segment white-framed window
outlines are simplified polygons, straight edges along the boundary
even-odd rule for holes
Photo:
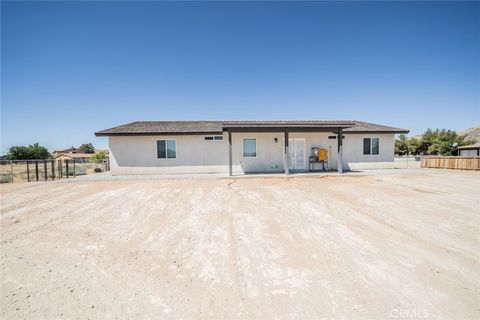
[[[176,140],[172,140],[168,139],[170,140],[157,140],[157,158],[160,159],[175,159],[176,157],[177,150],[176,149]]]
[[[204,139],[206,141],[223,141],[223,136],[221,135],[217,135],[215,136],[205,136]]]
[[[363,141],[363,154],[366,155],[378,155],[379,153],[379,138],[364,138]]]
[[[243,157],[248,158],[255,158],[257,153],[256,148],[256,139],[254,138],[245,138],[244,140],[243,138],[242,149],[242,153]]]

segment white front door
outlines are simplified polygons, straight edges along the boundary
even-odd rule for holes
[[[288,146],[288,165],[290,170],[306,170],[305,153],[305,139],[301,138],[290,138]]]

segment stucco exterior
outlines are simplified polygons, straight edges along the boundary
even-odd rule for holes
[[[223,141],[208,141],[204,139],[205,135],[141,135],[109,136],[111,171],[113,175],[128,174],[194,173],[229,173],[229,150],[227,133],[223,133]],[[232,161],[234,173],[275,172],[284,172],[284,138],[283,133],[270,133],[232,133]],[[343,145],[343,167],[347,170],[383,168],[393,168],[394,154],[394,134],[366,134],[357,133],[353,134],[345,134]],[[318,147],[327,149],[329,154],[328,165],[329,169],[337,169],[337,140],[328,138],[336,134],[325,132],[292,132],[288,137],[292,139],[305,139],[305,169],[308,169],[308,159],[312,147]],[[162,139],[176,140],[176,159],[157,159],[157,141]],[[363,138],[371,138],[379,138],[379,155],[363,155]],[[257,146],[256,157],[246,158],[242,156],[243,139],[255,137]]]
[[[203,135],[153,136],[109,136],[110,159],[112,174],[145,174],[168,173],[207,173],[228,172],[228,142],[225,133],[223,141],[205,141]],[[176,140],[177,150],[176,159],[157,159],[157,140],[170,139]]]
[[[343,147],[343,167],[348,170],[376,169],[385,168],[394,168],[394,150],[395,138],[394,134],[381,134],[369,133],[367,134],[346,134],[345,137]],[[363,155],[363,138],[379,138],[379,155]]]

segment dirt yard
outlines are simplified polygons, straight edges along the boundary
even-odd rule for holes
[[[277,318],[316,319],[480,319],[480,177],[479,173],[425,170],[420,173],[353,175],[330,177],[259,178],[200,180],[71,181],[1,185],[1,319],[23,318],[104,319],[162,318],[269,319]]]

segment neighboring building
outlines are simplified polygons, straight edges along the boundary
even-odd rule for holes
[[[52,156],[55,157],[58,155],[63,154],[83,154],[85,153],[83,150],[76,148],[72,146],[71,148],[59,150],[55,150],[52,152]]]
[[[458,155],[461,156],[480,156],[480,143],[477,143],[475,144],[463,146],[457,148],[459,152]]]
[[[309,159],[311,148],[317,147],[326,149],[328,153],[327,167],[341,172],[346,169],[394,168],[394,135],[398,133],[408,133],[408,130],[357,121],[140,121],[97,132],[95,136],[108,136],[109,140],[111,174],[199,173],[244,173],[306,171],[309,167]]]
[[[94,154],[90,153],[77,153],[73,154],[61,153],[57,153],[54,157],[55,160],[71,160],[75,159],[77,163],[78,162],[87,162],[91,159]]]
[[[71,148],[62,150],[57,150],[53,151],[52,155],[55,160],[71,160],[75,159],[78,162],[85,162],[90,160],[94,154],[95,153],[86,153],[82,150],[77,148],[72,147]]]

